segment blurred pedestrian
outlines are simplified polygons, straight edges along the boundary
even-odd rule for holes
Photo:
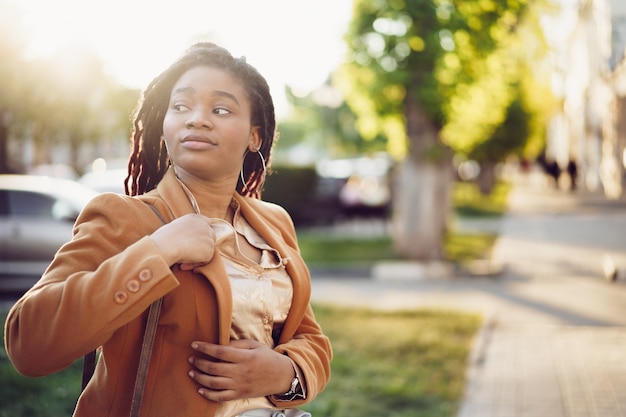
[[[573,191],[577,189],[577,186],[578,170],[576,162],[574,160],[570,159],[567,166],[567,171],[570,178],[570,191],[571,189]]]
[[[125,196],[106,192],[95,198],[77,218],[73,239],[61,248],[40,280],[15,304],[7,316],[5,339],[8,356],[18,371],[32,377],[60,371],[91,350],[101,349],[94,375],[78,400],[74,417],[129,416],[149,308],[157,299],[162,301],[140,408],[142,416],[273,416],[280,409],[288,416],[309,415],[294,408],[312,400],[324,388],[330,377],[331,346],[315,319],[310,303],[310,275],[299,253],[294,225],[285,210],[260,198],[275,135],[274,106],[266,80],[243,58],[233,58],[228,51],[209,42],[192,45],[181,57],[148,85],[136,111]]]

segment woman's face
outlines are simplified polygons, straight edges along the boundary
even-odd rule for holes
[[[181,170],[202,180],[219,181],[231,181],[236,184],[247,148],[258,149],[261,144],[259,128],[251,125],[251,106],[245,90],[239,81],[226,72],[206,66],[199,66],[190,69],[182,75],[173,87],[163,124],[163,134],[170,157],[180,176]]]

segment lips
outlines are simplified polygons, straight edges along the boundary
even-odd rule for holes
[[[193,142],[197,142],[209,144],[214,146],[218,144],[215,141],[208,137],[201,135],[195,134],[191,134],[186,136],[182,139],[182,143]]]

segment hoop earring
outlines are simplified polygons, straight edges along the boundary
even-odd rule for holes
[[[256,152],[259,156],[261,160],[263,169],[263,174],[262,172],[263,177],[263,181],[260,186],[261,186],[261,188],[265,181],[266,173],[266,163],[264,158],[262,154],[258,148]],[[247,184],[244,178],[244,167],[243,164],[240,173],[240,177],[243,187],[243,191],[248,190]],[[251,151],[247,150],[246,155]],[[244,159],[245,161],[245,156]]]

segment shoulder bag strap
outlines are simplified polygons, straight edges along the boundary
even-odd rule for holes
[[[84,390],[86,386],[92,377],[95,370],[96,360],[96,350],[92,350],[84,356],[83,362],[82,385],[82,390]]]
[[[134,388],[130,416],[133,417],[138,417],[140,411],[142,398],[144,390],[154,338],[156,333],[157,324],[162,302],[162,298],[160,298],[151,304],[147,323],[143,341],[139,365]]]
[[[143,340],[141,353],[133,394],[131,406],[130,417],[139,417],[141,405],[151,354],[159,316],[163,298],[160,298],[151,304]],[[167,224],[165,220],[156,208],[149,204],[148,205],[153,211],[163,224]]]

